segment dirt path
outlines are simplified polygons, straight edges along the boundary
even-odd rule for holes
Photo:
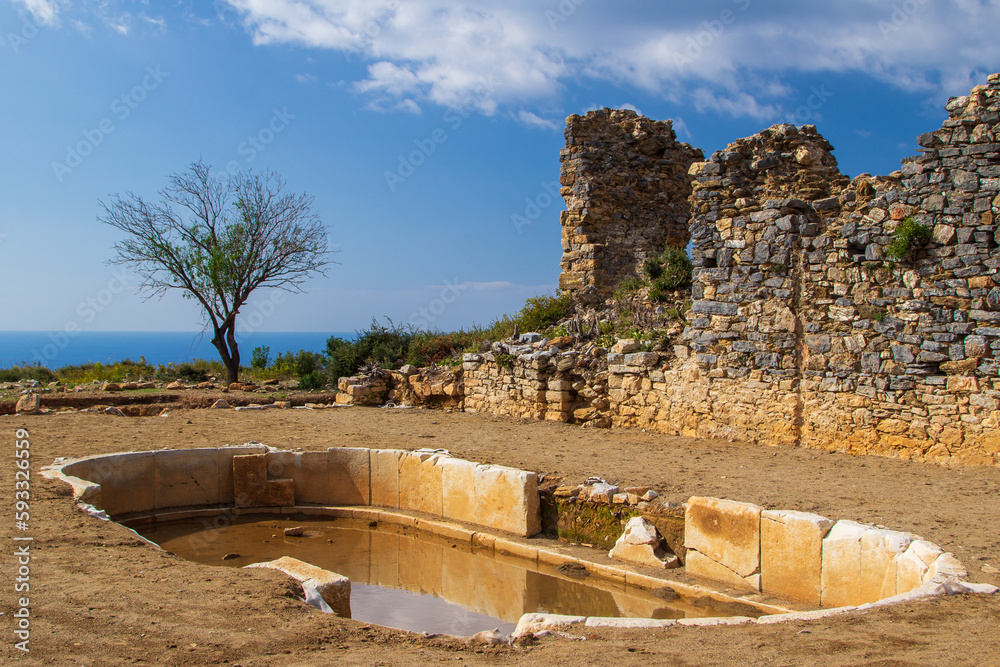
[[[850,518],[915,532],[955,553],[970,571],[970,579],[1000,585],[1000,575],[987,573],[1000,567],[1000,469],[948,469],[893,460],[662,436],[634,431],[601,431],[548,423],[530,423],[441,411],[354,409],[265,411],[177,410],[164,417],[123,418],[100,414],[56,414],[31,417],[0,416],[2,444],[0,483],[3,535],[0,662],[4,664],[105,665],[421,665],[445,663],[504,665],[666,664],[687,665],[1000,665],[1000,597],[960,596],[807,623],[735,628],[674,628],[645,634],[598,631],[583,641],[547,641],[520,649],[467,647],[326,616],[297,601],[298,589],[277,573],[195,565],[148,547],[123,528],[76,512],[67,486],[39,478],[36,471],[56,458],[133,450],[211,446],[259,441],[272,446],[312,450],[335,446],[445,448],[460,457],[562,475],[574,482],[594,474],[622,484],[654,486],[666,499],[682,502],[692,495],[710,495],[757,503],[765,507],[813,511],[835,519]],[[12,620],[16,597],[13,588],[14,431],[29,428],[33,466],[30,534],[34,536],[30,594],[33,616],[30,655],[13,649]]]

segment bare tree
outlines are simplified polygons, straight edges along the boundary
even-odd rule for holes
[[[285,183],[277,174],[242,172],[224,178],[213,175],[209,166],[198,160],[183,173],[170,175],[167,187],[160,191],[160,203],[150,203],[128,191],[124,197],[115,194],[109,204],[99,202],[104,211],[97,219],[125,232],[128,236],[114,246],[118,256],[110,262],[131,267],[143,280],[139,290],[150,298],[174,289],[201,303],[214,334],[212,340],[226,368],[228,383],[239,381],[240,354],[235,334],[236,316],[253,291],[259,288],[276,288],[300,293],[304,280],[313,273],[325,274],[329,252],[326,228],[312,210],[313,198],[284,192]]]

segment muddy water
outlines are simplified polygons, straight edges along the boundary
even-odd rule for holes
[[[136,526],[137,532],[180,557],[210,565],[241,567],[248,564],[290,556],[348,577],[352,582],[351,615],[358,620],[411,631],[467,635],[493,628],[509,633],[523,613],[542,612],[588,616],[671,618],[733,615],[708,598],[686,599],[666,589],[654,593],[591,577],[570,576],[555,568],[453,542],[408,528],[381,524],[374,526],[347,519],[276,516],[220,516]],[[284,528],[302,525],[306,530],[302,537],[286,537]]]

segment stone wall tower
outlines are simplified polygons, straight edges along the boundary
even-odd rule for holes
[[[687,174],[691,165],[704,159],[702,151],[677,140],[671,121],[654,121],[629,110],[605,109],[567,117],[566,147],[561,153],[561,192],[568,208],[561,215],[563,254],[561,264],[560,288],[582,303],[594,303],[606,298],[623,279],[640,273],[643,262],[650,253],[661,251],[666,244],[684,248],[690,240],[688,225],[691,214],[689,199],[693,178]]]

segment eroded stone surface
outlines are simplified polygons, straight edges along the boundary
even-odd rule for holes
[[[479,497],[476,491],[476,464],[472,462],[454,458],[445,458],[440,461],[440,466],[442,470],[442,504],[443,516],[457,520],[472,523],[476,522]]]
[[[533,536],[541,530],[540,502],[538,499],[537,474],[506,467],[493,465],[478,465],[475,472],[476,490],[479,499],[476,515],[476,523],[525,536]]]
[[[268,480],[267,475],[267,454],[256,454],[254,455],[238,455],[233,457],[234,498],[237,507],[278,507],[293,506],[295,501],[294,481],[290,479]]]
[[[245,568],[258,568],[271,569],[283,572],[302,584],[304,588],[310,587],[315,589],[336,615],[345,618],[351,618],[350,598],[351,594],[351,581],[346,577],[315,566],[297,559],[285,556],[272,561],[250,564]]]
[[[754,575],[760,569],[760,534],[761,508],[751,504],[713,498],[691,497],[685,516],[685,547],[699,552],[742,577]]]
[[[440,464],[443,456],[438,454],[411,452],[405,452],[399,458],[399,507],[441,516],[443,511],[442,494],[442,468]]]
[[[924,540],[914,540],[909,545],[905,552],[897,558],[897,593],[904,593],[916,589],[930,579],[929,572],[931,565],[944,553],[938,546]]]
[[[329,482],[327,464],[328,456],[327,452],[305,452],[273,451],[267,453],[267,470],[269,479],[289,478],[294,481],[295,504],[315,504],[326,505],[330,503]]]
[[[155,509],[155,461],[153,452],[133,452],[99,457],[93,462],[91,472],[94,477],[90,479],[100,484],[102,488],[101,496],[102,508],[111,516],[122,513],[151,511]]]
[[[219,489],[218,450],[214,448],[200,448],[198,449],[170,450],[157,451],[154,455],[155,473],[155,508],[160,509],[173,507],[215,505],[219,503]]]
[[[327,453],[327,465],[328,477],[327,488],[329,496],[329,503],[333,505],[369,505],[371,501],[370,494],[371,474],[369,449],[363,448],[330,448]]]
[[[404,452],[397,450],[370,449],[371,499],[371,505],[393,508],[399,508],[399,461]]]
[[[763,592],[781,598],[819,606],[821,597],[822,541],[835,522],[824,517],[813,514],[791,511],[762,511],[761,516],[761,586]]]
[[[757,574],[744,578],[732,570],[720,564],[714,560],[695,550],[689,550],[686,555],[685,566],[687,573],[693,576],[715,580],[738,590],[760,592],[760,578]]]
[[[901,532],[875,528],[870,528],[861,535],[860,571],[858,587],[857,604],[872,602],[904,592],[898,589],[897,575],[898,559],[915,537]]]
[[[861,538],[870,529],[866,526],[852,521],[843,520],[837,522],[823,540],[822,550],[822,588],[821,599],[823,606],[834,607],[854,605],[855,601],[863,597],[860,593],[861,573]]]

